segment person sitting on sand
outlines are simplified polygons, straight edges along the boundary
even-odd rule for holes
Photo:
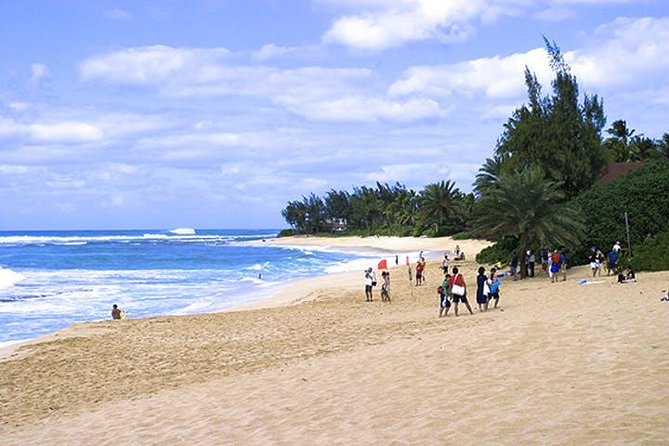
[[[631,266],[628,266],[626,270],[618,275],[618,283],[629,283],[636,282],[636,278],[635,273]]]
[[[111,315],[113,319],[118,320],[125,318],[125,312],[119,308],[117,304],[113,304],[112,308]]]
[[[464,303],[471,314],[473,314],[471,307],[468,302],[466,294],[466,283],[462,274],[459,273],[458,267],[453,267],[453,274],[451,278],[449,278],[448,284],[451,290],[454,306],[454,311],[456,316],[458,316],[458,306],[459,302]]]
[[[390,273],[387,271],[383,271],[381,275],[382,277],[381,294],[381,298],[382,302],[386,302],[390,303],[391,299],[389,294],[390,286]]]

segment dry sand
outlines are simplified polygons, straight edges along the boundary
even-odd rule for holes
[[[545,277],[505,283],[502,287],[501,310],[437,319],[435,286],[441,275],[436,261],[428,265],[426,286],[409,288],[405,267],[391,268],[393,304],[365,303],[360,273],[345,274],[302,282],[292,288],[294,305],[207,315],[101,322],[75,326],[16,352],[20,355],[0,363],[0,445],[80,444],[84,445],[357,444],[621,444],[667,444],[669,429],[669,303],[659,301],[660,290],[669,287],[669,272],[641,274],[637,284],[616,285],[612,277],[597,278],[604,282],[579,286],[578,281],[589,272],[583,268],[572,269],[568,281],[552,284]],[[468,284],[473,288],[475,263],[465,263],[464,270]]]

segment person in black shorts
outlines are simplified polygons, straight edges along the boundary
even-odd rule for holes
[[[449,285],[451,290],[454,306],[454,311],[456,316],[458,316],[458,305],[460,302],[464,303],[471,314],[473,314],[471,307],[467,299],[466,292],[466,283],[463,276],[459,272],[458,267],[453,267],[453,274],[449,280]]]

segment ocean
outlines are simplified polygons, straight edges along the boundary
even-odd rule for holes
[[[220,311],[240,304],[267,299],[288,281],[340,271],[360,269],[377,264],[380,254],[300,246],[271,246],[262,241],[276,236],[279,230],[194,230],[187,227],[170,230],[45,231],[0,231],[0,346],[50,333],[76,323],[110,318],[111,305],[116,303],[132,318],[162,315],[181,315]]]

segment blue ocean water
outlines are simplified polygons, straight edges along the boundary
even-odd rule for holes
[[[242,303],[256,301],[268,297],[287,281],[342,270],[355,268],[378,259],[378,255],[303,247],[273,247],[262,241],[276,236],[278,230],[197,230],[183,228],[171,230],[84,231],[30,231],[18,232],[0,231],[0,343],[34,338],[78,322],[108,319],[112,304],[117,303],[131,318],[158,315],[191,314],[218,311]]]

